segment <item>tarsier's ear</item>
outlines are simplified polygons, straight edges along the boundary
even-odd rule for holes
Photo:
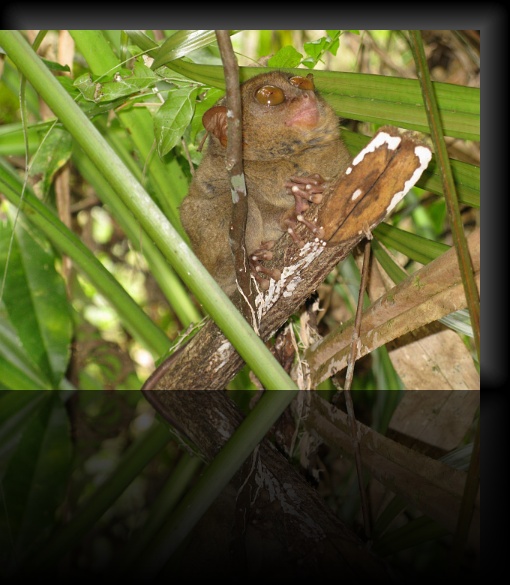
[[[224,106],[214,106],[205,112],[202,119],[203,124],[206,130],[216,136],[225,148],[227,144],[227,108]]]

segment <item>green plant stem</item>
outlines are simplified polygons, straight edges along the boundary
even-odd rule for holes
[[[269,350],[233,305],[226,295],[192,252],[165,216],[107,143],[81,110],[41,61],[18,31],[0,30],[0,44],[17,67],[27,78],[109,182],[113,189],[139,221],[141,226],[153,240],[183,280],[202,303],[205,308],[268,390],[297,389],[295,384],[272,355]]]
[[[472,264],[463,227],[455,185],[449,161],[439,109],[429,72],[420,31],[413,29],[410,33],[413,52],[426,110],[439,168],[443,179],[443,190],[445,197],[452,234],[456,250],[467,302],[472,324],[476,350],[480,361],[480,299],[474,276]]]
[[[192,323],[200,321],[202,317],[191,300],[185,288],[182,283],[151,239],[140,228],[136,220],[111,188],[108,182],[92,163],[89,158],[84,155],[82,151],[73,153],[73,160],[82,176],[93,186],[96,191],[101,193],[103,202],[107,204],[119,222],[130,241],[142,252],[148,263],[151,273],[170,303],[181,324],[186,327]]]

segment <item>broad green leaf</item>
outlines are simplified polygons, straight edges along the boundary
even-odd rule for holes
[[[43,374],[22,345],[19,336],[10,322],[4,308],[3,304],[0,304],[0,389],[22,390],[45,389],[52,389],[52,382]]]
[[[16,227],[9,258],[7,256],[11,239],[13,220],[17,211],[5,202],[3,208],[7,218],[0,224],[0,269],[5,278],[3,301],[10,321],[15,329],[26,352],[44,375],[57,388],[67,368],[72,330],[72,323],[63,280],[55,269],[55,256],[49,243],[40,231],[28,222],[22,214],[18,214]]]
[[[188,87],[175,90],[169,93],[166,101],[158,110],[154,116],[154,125],[159,155],[162,157],[166,154],[176,145],[183,135],[193,116],[195,105],[195,98],[198,92],[198,88],[190,88]]]
[[[481,167],[450,158],[450,164],[455,183],[457,194],[461,202],[471,206],[479,208],[481,204],[480,197],[480,168]],[[435,193],[443,193],[443,184],[437,168],[437,163],[435,155],[428,167],[424,172],[421,178],[423,182],[421,187]]]
[[[316,40],[304,43],[304,48],[306,53],[311,57],[317,61],[320,57],[326,50],[330,51],[335,56],[338,49],[339,44],[338,40],[340,31],[335,31],[336,34],[332,37],[322,37]]]
[[[417,80],[390,76],[322,71],[315,71],[314,76],[316,87],[334,108],[340,117],[382,124],[390,124],[422,132],[430,132],[420,87]],[[470,140],[480,140],[480,89],[438,82],[433,83],[442,118],[445,135]]]
[[[90,101],[97,102],[101,97],[101,92],[102,84],[98,82],[94,82],[91,75],[87,72],[80,76],[75,79],[73,86],[77,88],[80,92],[85,100]]]
[[[292,45],[288,45],[283,47],[274,55],[268,60],[268,66],[278,68],[283,67],[297,67],[301,61],[303,55],[297,51]]]
[[[9,535],[8,542],[3,542],[1,548],[4,561],[17,561],[31,549],[42,543],[53,526],[57,509],[61,505],[71,467],[72,451],[69,426],[66,412],[59,393],[49,391],[49,398],[42,403],[25,427],[6,470],[3,483],[4,512],[6,516],[2,520],[7,523],[8,530],[0,530],[3,535]]]
[[[198,81],[206,85],[225,90],[225,83],[223,67],[215,65],[200,65],[180,59],[176,59],[166,63],[167,67],[188,78]],[[239,72],[240,80],[243,81],[242,72],[244,68],[240,67]],[[256,68],[257,73],[270,68]],[[155,69],[154,63],[151,68]]]
[[[334,108],[337,114],[343,118],[361,120],[378,124],[390,124],[427,133],[429,128],[420,87],[418,80],[388,76],[326,71],[315,70],[314,75],[315,86]],[[470,140],[480,140],[480,89],[439,82],[433,83],[441,113],[445,135]],[[191,78],[215,87],[224,88],[225,84],[222,67],[210,65],[199,65],[181,60],[174,60],[167,65],[178,72]],[[239,67],[240,81],[244,81],[258,74],[273,70],[266,67]],[[288,71],[298,76],[304,73],[302,69],[293,68]]]

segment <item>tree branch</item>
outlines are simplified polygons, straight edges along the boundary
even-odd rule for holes
[[[326,191],[322,203],[310,207],[305,216],[323,228],[323,239],[308,240],[310,233],[302,223],[295,230],[298,237],[307,243],[300,249],[287,232],[278,240],[273,250],[273,259],[267,263],[267,267],[282,270],[278,282],[271,280],[268,291],[259,291],[255,299],[255,305],[259,327],[258,334],[264,340],[269,339],[319,286],[337,263],[344,259],[361,240],[382,221],[419,178],[430,160],[430,150],[408,133],[402,134],[394,128],[384,127],[360,153],[339,180]],[[223,389],[243,365],[242,359],[213,321],[207,319],[204,326],[187,344],[164,361],[144,384],[142,390],[181,389]],[[232,300],[239,308],[243,301],[238,290]]]
[[[232,250],[237,281],[241,301],[238,306],[243,315],[256,331],[257,327],[256,316],[254,309],[254,303],[247,252],[245,245],[245,234],[248,211],[247,191],[243,167],[242,148],[242,105],[239,81],[238,65],[233,51],[229,30],[216,30],[216,36],[224,68],[226,84],[226,100],[228,111],[227,118],[228,122],[227,131],[226,167],[230,177],[233,207],[230,228],[230,245]]]

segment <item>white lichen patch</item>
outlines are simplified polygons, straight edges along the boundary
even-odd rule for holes
[[[225,341],[217,350],[214,355],[213,360],[217,362],[216,364],[213,364],[213,372],[217,372],[228,362],[233,351],[233,347],[229,341]]]
[[[404,189],[394,195],[387,209],[387,213],[390,213],[391,211],[398,203],[409,191],[414,186],[421,176],[423,172],[427,167],[431,159],[432,154],[430,149],[424,146],[415,146],[414,152],[419,161],[419,165],[414,171],[412,175],[404,184]]]
[[[386,146],[390,150],[394,150],[400,145],[402,138],[398,136],[392,136],[385,132],[381,132],[376,135],[366,147],[360,151],[356,157],[352,160],[352,166],[358,165],[364,158],[366,154],[374,152],[377,149]]]
[[[239,200],[239,192],[246,196],[246,190],[245,177],[243,173],[231,176],[231,190],[232,200],[235,205]]]
[[[431,150],[427,147],[419,145],[420,146],[416,146],[414,151],[416,155],[420,161],[420,166],[422,173],[428,165],[431,159],[432,155]]]
[[[291,297],[300,279],[293,279],[287,286],[286,290],[282,293],[285,298]]]
[[[355,190],[351,197],[351,200],[354,201],[362,194],[362,190],[358,188],[358,189]]]
[[[255,303],[258,309],[259,320],[273,306],[281,295],[288,297],[292,295],[301,280],[300,274],[321,254],[324,249],[324,242],[315,237],[315,240],[308,242],[300,249],[297,262],[289,266],[285,266],[278,281],[271,279],[267,292],[260,291],[255,298]]]

